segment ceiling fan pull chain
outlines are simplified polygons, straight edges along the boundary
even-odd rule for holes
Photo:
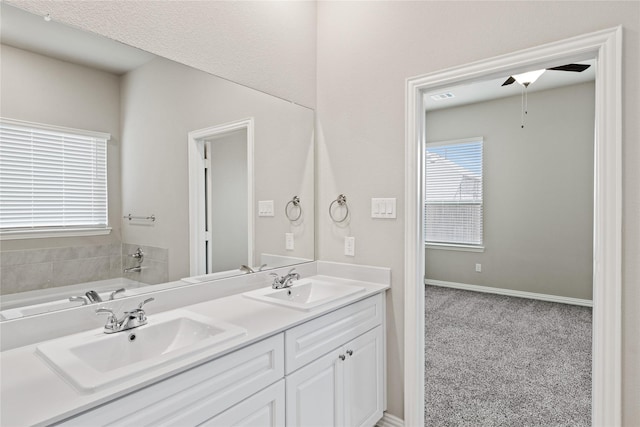
[[[521,128],[524,128],[524,97],[525,89],[523,86],[521,93]]]

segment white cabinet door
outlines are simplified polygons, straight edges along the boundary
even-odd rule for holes
[[[382,327],[379,326],[364,334],[286,377],[287,395],[286,407],[287,417],[287,427],[308,427],[312,426],[325,427],[372,427],[383,416],[384,404],[384,345]]]
[[[286,421],[287,427],[315,427],[342,426],[344,414],[344,361],[339,357],[344,355],[342,349],[337,349],[286,377]]]
[[[384,351],[382,327],[378,327],[362,335],[344,346],[346,356],[344,373],[345,377],[345,425],[351,427],[370,427],[383,417],[384,403]]]
[[[283,379],[252,396],[215,417],[201,424],[201,426],[212,427],[285,427],[285,385]]]

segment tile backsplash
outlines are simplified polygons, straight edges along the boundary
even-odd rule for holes
[[[50,288],[119,277],[123,277],[149,284],[168,282],[168,249],[139,245],[114,243],[103,245],[80,246],[11,251],[0,251],[0,294],[4,295],[46,288]],[[127,255],[134,252],[140,246],[145,254],[141,273],[124,273],[122,269],[135,265],[131,263],[137,260]]]

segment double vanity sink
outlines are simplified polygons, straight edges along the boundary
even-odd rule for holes
[[[101,390],[194,354],[210,350],[235,338],[246,335],[247,329],[183,309],[177,309],[162,313],[150,315],[148,324],[116,333],[105,334],[102,329],[84,332],[45,342],[36,347],[36,354],[69,383],[82,393],[90,393]],[[241,294],[246,298],[308,312],[364,291],[364,287],[313,279],[302,279],[283,289],[263,288]]]
[[[128,424],[169,423],[165,414],[196,419],[173,420],[175,425],[196,425],[211,417],[212,425],[236,425],[226,418],[236,412],[241,416],[261,399],[269,399],[268,408],[278,408],[276,425],[284,425],[283,417],[300,420],[289,425],[307,425],[306,417],[316,418],[313,411],[295,414],[300,402],[290,401],[300,394],[296,390],[317,374],[325,378],[325,369],[344,369],[344,379],[335,383],[336,388],[355,375],[364,386],[356,388],[353,400],[367,395],[367,417],[381,417],[383,371],[384,291],[389,288],[390,269],[323,262],[298,267],[304,278],[280,283],[281,289],[274,289],[267,274],[234,277],[180,288],[163,289],[154,293],[155,303],[145,306],[147,323],[132,321],[129,329],[105,332],[99,325],[110,326],[110,321],[95,314],[98,305],[103,313],[114,310],[118,326],[125,317],[122,313],[140,303],[135,297],[5,322],[2,331],[13,336],[26,335],[21,344],[5,348],[0,355],[2,368],[0,425],[88,425],[97,420]],[[313,399],[326,396],[325,409],[332,407],[333,398],[320,391],[312,391]],[[360,422],[334,421],[335,425],[360,425]],[[345,413],[335,417],[360,417],[355,412]],[[91,325],[92,329],[79,332],[77,325]],[[376,388],[368,384],[375,379]]]

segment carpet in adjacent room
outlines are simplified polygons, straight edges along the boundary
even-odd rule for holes
[[[425,425],[430,427],[451,426],[591,426],[591,341],[592,327],[591,308],[543,301],[432,286],[425,286]]]

